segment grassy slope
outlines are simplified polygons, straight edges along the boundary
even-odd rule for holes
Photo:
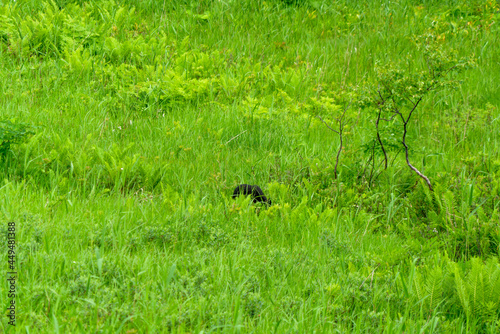
[[[496,22],[487,29],[483,25],[498,20],[498,14],[472,16],[472,6],[427,2],[417,5],[407,2],[283,6],[271,1],[207,2],[200,5],[160,4],[144,1],[120,23],[112,21],[118,6],[104,2],[91,11],[94,22],[108,24],[95,38],[77,39],[90,53],[75,63],[51,35],[40,38],[45,44],[16,45],[12,28],[2,44],[0,81],[2,116],[38,126],[37,135],[24,145],[15,146],[3,165],[0,193],[3,221],[17,222],[18,328],[28,327],[30,332],[78,332],[127,330],[131,332],[194,331],[319,332],[396,332],[480,330],[497,331],[500,305],[495,304],[489,317],[484,310],[466,311],[452,282],[438,282],[439,289],[421,292],[419,282],[430,288],[437,271],[450,272],[456,259],[466,273],[471,267],[470,256],[498,256],[499,154],[499,36]],[[427,97],[410,128],[411,159],[435,181],[448,218],[442,218],[426,197],[424,189],[407,167],[401,153],[373,185],[360,176],[369,157],[360,147],[373,137],[373,121],[362,108],[348,133],[338,182],[333,182],[333,166],[339,138],[296,108],[324,90],[333,92],[374,85],[374,64],[402,61],[413,54],[415,67],[425,66],[409,38],[424,32],[436,19],[447,27],[456,23],[458,32],[447,35],[442,48],[456,50],[459,55],[477,55],[477,67],[462,74],[463,83],[457,90],[445,90]],[[177,66],[184,92],[161,100],[172,83],[148,94],[130,93],[145,78],[148,64],[155,64],[153,75]],[[253,208],[247,199],[230,200],[231,189],[240,182],[259,184],[276,199],[273,208]],[[160,39],[163,32],[167,42],[164,55],[142,45],[144,57],[107,48],[103,40],[112,35],[121,45],[138,37]],[[19,18],[45,11],[49,5],[25,2],[13,10]],[[210,56],[200,75],[187,62],[190,52],[201,58],[215,50],[221,57]],[[64,15],[79,18],[82,10],[68,4]],[[188,95],[207,79],[211,84],[200,95]],[[483,223],[491,229],[482,240],[475,228]],[[467,226],[459,233],[449,236],[452,224]],[[120,76],[122,62],[137,69]],[[2,286],[1,303],[9,302]],[[3,30],[11,23],[3,16]]]

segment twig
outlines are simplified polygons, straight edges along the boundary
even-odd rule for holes
[[[379,119],[381,120],[389,122],[393,120],[396,115],[397,117],[397,114],[393,114],[389,119],[381,118]]]
[[[386,170],[388,166],[388,160],[386,151],[381,139],[379,129],[379,124],[381,117],[381,107],[379,107],[379,111],[376,123],[377,140],[380,146],[384,156],[384,160],[385,168]]]
[[[330,127],[321,117],[321,116],[318,115],[317,117],[332,131],[338,134],[339,134],[339,132]]]
[[[375,162],[376,164],[375,157],[375,141],[373,142],[372,151],[372,157],[371,155],[372,161],[372,167],[371,169],[369,178],[368,183],[371,187],[372,181],[372,179],[374,174]]]
[[[370,275],[367,276],[359,287],[360,290],[368,278],[369,277],[371,276],[372,278],[371,280],[373,281],[373,277],[374,273],[376,270],[380,265],[381,264],[377,264],[377,265],[373,270]]]
[[[108,119],[106,116],[108,115],[106,114],[103,122],[101,128],[99,135],[99,138],[101,138],[105,128],[106,128],[106,122]]]
[[[404,118],[402,114],[398,111],[398,112],[403,120],[403,127],[404,131],[403,134],[402,143],[405,148],[405,154],[407,165],[418,175],[423,179],[425,180],[428,186],[430,191],[432,192],[433,190],[430,180],[409,162],[409,154],[408,147],[406,143],[407,125],[411,117],[413,112],[414,112],[418,105],[421,101],[422,101],[423,97],[422,95],[416,103],[415,103],[406,120]],[[427,89],[429,90],[432,85]]]
[[[469,109],[465,123],[464,130],[463,139],[461,140],[465,140],[466,136],[468,123],[470,115],[470,111]]]
[[[405,141],[407,132],[407,123],[406,121],[403,125],[404,127],[404,131],[403,136],[402,143],[405,148],[405,153],[407,165],[418,175],[423,179],[425,180],[431,192],[433,189],[430,180],[416,168],[410,163],[409,158],[409,154],[408,147]]]
[[[372,147],[372,153],[370,157],[368,159],[365,165],[362,176],[364,179],[366,175],[366,172],[371,161],[374,157],[374,152],[375,142],[374,140]],[[373,172],[373,169],[372,170]]]
[[[387,154],[384,146],[381,139],[379,129],[379,123],[381,119],[382,107],[383,104],[385,104],[385,100],[382,95],[379,88],[378,92],[381,100],[380,99],[379,107],[379,111],[376,123],[377,139],[381,147],[384,157],[385,169],[387,169],[388,161]],[[389,119],[392,120],[395,115],[394,115]]]
[[[392,112],[393,114],[392,118],[397,115],[399,115],[403,123],[403,132],[402,143],[405,149],[405,154],[407,165],[420,177],[425,180],[431,192],[433,189],[430,180],[422,173],[410,163],[409,158],[409,149],[406,143],[407,127],[413,113],[416,109],[423,98],[422,94],[419,99],[414,103],[412,103],[413,107],[406,118],[404,116],[401,112],[396,106],[396,102],[394,99],[394,95],[391,95],[390,98],[394,104]],[[432,84],[427,87],[426,91],[430,91],[435,84]],[[382,105],[387,101],[383,99],[381,94],[379,90],[379,95],[381,98]],[[378,124],[379,118],[377,120],[377,135],[379,140]],[[381,107],[379,107],[379,117],[381,112]],[[381,143],[381,141],[378,142]]]
[[[332,131],[338,134],[340,139],[340,143],[338,151],[337,150],[336,161],[334,171],[334,176],[336,180],[337,178],[337,173],[338,165],[343,144],[343,130],[345,125],[344,121],[344,117],[347,110],[350,106],[352,102],[353,101],[351,101],[344,110],[342,114],[337,120],[339,124],[339,131],[332,129],[318,114],[318,118]]]
[[[246,130],[245,130],[239,134],[235,136],[225,143],[226,146],[229,142],[230,142],[246,132],[248,131]]]
[[[340,143],[338,151],[337,150],[336,161],[334,170],[334,174],[336,180],[337,178],[337,172],[340,155],[343,147],[343,129],[344,125],[343,124],[343,120],[345,112],[345,109],[339,121],[339,131]]]

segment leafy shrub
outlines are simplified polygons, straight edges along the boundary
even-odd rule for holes
[[[174,236],[173,235],[169,229],[164,227],[150,227],[142,236],[142,238],[145,243],[154,243],[159,246],[167,245],[171,244],[174,240]]]
[[[3,158],[10,151],[11,145],[25,142],[30,135],[34,134],[31,128],[28,124],[20,123],[14,123],[9,120],[0,120],[0,158]]]

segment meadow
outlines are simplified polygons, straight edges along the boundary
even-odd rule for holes
[[[0,319],[2,333],[498,333],[500,329],[500,26],[500,2],[492,0],[380,0],[368,1],[284,0],[124,1],[21,0],[0,2],[0,249],[2,274],[9,272],[9,223],[15,223],[16,327],[3,315]],[[272,205],[254,204],[249,197],[230,198],[239,183],[258,184],[272,201]],[[0,301],[5,314],[11,300],[6,282],[0,285]]]

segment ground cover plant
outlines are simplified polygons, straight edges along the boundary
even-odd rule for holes
[[[57,332],[296,333],[324,332],[389,333],[497,333],[500,329],[500,111],[500,30],[500,4],[496,1],[307,1],[215,1],[21,1],[0,1],[0,180],[2,273],[8,271],[8,222],[16,222],[17,315],[15,328],[4,315],[0,320],[2,332]],[[259,185],[273,204],[254,203],[250,196],[231,197],[237,184]],[[0,300],[5,312],[9,301],[7,284],[0,285]]]

